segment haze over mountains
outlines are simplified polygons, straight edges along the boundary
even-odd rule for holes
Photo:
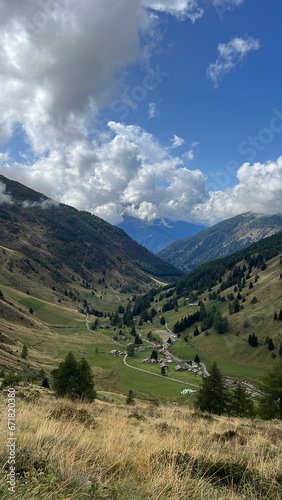
[[[226,256],[251,244],[259,240],[272,235],[282,230],[282,215],[265,216],[248,212],[223,221],[197,234],[174,243],[165,249],[159,252],[160,257],[170,263],[187,273],[204,263],[212,261],[218,258]]]
[[[118,225],[131,237],[143,246],[152,252],[156,254],[171,244],[179,240],[193,235],[206,228],[204,225],[196,224],[184,221],[174,221],[167,219],[156,219],[151,221],[139,219],[125,215],[123,222]]]

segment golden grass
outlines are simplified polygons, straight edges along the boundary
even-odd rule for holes
[[[21,392],[18,388],[16,397],[17,415],[17,468],[30,468],[32,476],[27,473],[24,478],[18,478],[16,492],[10,497],[16,500],[49,499],[175,500],[264,499],[272,500],[281,498],[282,485],[281,455],[282,422],[269,422],[255,421],[198,414],[186,408],[167,406],[152,406],[141,404],[130,406],[104,403],[98,400],[88,405],[55,399],[50,393],[42,391],[36,401],[24,398],[30,390],[26,388]],[[0,430],[1,442],[1,463],[4,468],[7,458],[7,411],[5,394],[1,394]],[[3,469],[0,485],[0,497],[9,498],[6,485],[6,473]]]

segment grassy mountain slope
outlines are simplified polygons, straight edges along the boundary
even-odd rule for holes
[[[172,280],[181,275],[177,270],[149,252],[134,241],[122,230],[105,222],[101,219],[85,212],[81,212],[69,206],[54,203],[41,194],[29,189],[18,183],[0,176],[0,181],[6,185],[6,192],[10,194],[12,199],[12,204],[0,204],[0,220],[1,228],[0,241],[6,260],[2,256],[2,281],[7,284],[13,284],[23,291],[30,280],[38,280],[51,287],[61,283],[70,282],[73,275],[77,275],[90,282],[94,277],[106,275],[116,287],[123,288],[130,286],[137,288],[152,281],[151,277],[165,280]],[[16,267],[22,277],[22,282],[16,283],[15,274]]]
[[[27,500],[33,498],[44,500],[50,498],[76,500],[88,499],[103,500],[197,500],[201,499],[218,500],[225,498],[229,500],[273,500],[281,498],[282,483],[281,470],[282,448],[281,442],[282,426],[280,422],[260,422],[243,419],[200,414],[188,409],[172,406],[155,406],[137,401],[134,407],[127,406],[124,399],[118,403],[110,404],[99,400],[89,405],[56,400],[47,390],[29,389],[18,386],[16,395],[17,413],[17,470],[23,470],[21,477],[17,474],[16,491],[9,495],[7,489],[6,474],[0,474],[0,497]],[[1,463],[5,464],[8,454],[6,443],[7,429],[6,396],[1,394],[0,401],[2,410],[0,423]]]
[[[178,305],[177,312],[173,309],[163,313],[170,329],[173,330],[177,321],[181,322],[183,318],[201,311],[197,303],[202,303],[201,317],[195,319],[191,326],[181,330],[180,340],[171,350],[183,358],[192,357],[197,353],[203,361],[209,364],[213,360],[217,360],[226,375],[241,376],[248,378],[259,378],[263,371],[281,360],[282,322],[274,319],[275,311],[278,316],[282,306],[282,233],[277,233],[229,256],[203,265],[180,280],[175,289],[170,290],[170,298],[162,300],[161,307],[169,300],[177,301]],[[209,325],[205,324],[205,315],[211,314],[214,309],[227,319],[228,327],[225,333],[218,333],[215,328],[215,320]],[[258,344],[255,348],[249,344],[248,339],[254,333],[258,340]],[[269,350],[268,338],[273,340],[274,348]],[[200,334],[195,336],[194,332],[197,325]],[[256,368],[257,373],[251,371],[251,367]]]
[[[251,213],[247,213],[223,221],[195,235],[172,244],[157,254],[163,259],[186,272],[194,269],[203,263],[212,261],[220,257],[223,257],[248,246],[252,243],[282,230],[282,215],[264,216]]]

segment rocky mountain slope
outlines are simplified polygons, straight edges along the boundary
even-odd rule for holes
[[[202,264],[230,254],[248,246],[252,243],[276,233],[282,230],[282,215],[267,216],[251,213],[246,213],[223,221],[195,235],[177,242],[158,253],[161,258],[185,272],[189,272]]]

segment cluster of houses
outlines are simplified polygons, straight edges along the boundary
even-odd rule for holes
[[[115,356],[125,355],[126,353],[126,351],[121,351],[114,349],[110,351],[110,355],[111,354]]]

